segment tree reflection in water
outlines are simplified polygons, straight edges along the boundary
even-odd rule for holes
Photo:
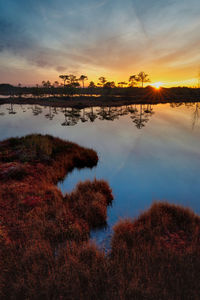
[[[104,106],[100,107],[92,107],[80,109],[76,108],[67,108],[55,107],[51,106],[45,107],[37,105],[30,105],[28,106],[24,105],[16,106],[18,110],[14,110],[14,104],[10,103],[9,107],[5,108],[7,109],[9,115],[14,115],[19,111],[19,106],[24,114],[27,110],[31,110],[33,115],[37,116],[44,113],[45,118],[49,120],[53,120],[56,115],[60,114],[64,115],[64,121],[60,124],[63,126],[74,126],[81,122],[83,123],[88,122],[95,122],[96,120],[103,121],[113,121],[118,119],[124,116],[130,116],[130,118],[137,128],[140,129],[144,128],[154,114],[153,105],[149,104],[137,104],[128,105],[117,107],[108,107]],[[192,129],[194,129],[198,122],[199,118],[200,103],[172,103],[169,105],[173,108],[179,107],[183,105],[188,108],[194,108],[194,111],[192,113]],[[4,111],[0,111],[0,116],[4,116],[6,114],[4,109]]]
[[[88,121],[85,109],[86,108],[82,109],[82,114],[80,118],[81,122],[83,122],[83,123]]]
[[[11,102],[10,107],[7,108],[9,114],[12,115],[14,115],[18,112],[14,111],[14,106]]]
[[[199,110],[200,106],[199,108],[199,103],[196,103],[194,112],[193,113],[192,128],[193,129],[194,129],[198,122],[199,118]]]
[[[60,124],[63,126],[72,126],[76,125],[79,121],[79,120],[81,117],[80,109],[72,108],[64,108],[62,111],[64,114],[65,119],[63,123]]]
[[[36,116],[42,113],[42,108],[40,106],[34,105],[32,108],[32,112],[34,116]]]
[[[23,105],[20,105],[22,111],[24,114],[27,110],[26,109]]]
[[[52,120],[54,118],[55,114],[53,113],[53,109],[50,105],[49,107],[49,112],[46,114],[45,115],[46,118],[50,120]]]
[[[194,130],[198,123],[199,119],[199,115],[200,103],[196,102],[198,103],[193,103],[187,102],[189,103],[185,103],[185,105],[188,109],[189,108],[193,107],[194,109],[193,113],[192,114],[192,130]],[[172,108],[179,107],[184,104],[182,103],[171,103],[170,105]]]
[[[86,114],[88,118],[90,121],[90,122],[94,122],[96,120],[97,116],[98,115],[94,112],[94,108],[92,107],[91,107],[89,112],[87,113]]]

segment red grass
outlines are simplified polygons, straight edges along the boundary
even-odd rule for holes
[[[92,166],[96,164],[98,159],[96,154],[93,150],[85,149],[74,144],[55,139],[49,136],[38,136],[34,135],[23,138],[8,140],[0,143],[0,267],[0,299],[73,299],[77,300],[92,299],[107,300],[174,299],[199,299],[200,273],[200,218],[191,211],[178,206],[162,203],[155,203],[150,209],[135,220],[125,220],[117,224],[114,228],[110,251],[107,256],[95,246],[88,242],[90,229],[105,224],[107,215],[107,206],[112,203],[113,195],[106,181],[88,181],[79,183],[74,191],[64,197],[55,184],[68,172],[74,167]]]
[[[200,270],[200,218],[191,211],[178,206],[172,205],[165,203],[157,203],[152,206],[150,210],[142,214],[139,218],[134,221],[127,220],[121,222],[115,226],[112,242],[111,261],[116,275],[115,280],[115,285],[119,292],[118,297],[122,294],[125,299],[198,299],[200,279],[198,274]]]
[[[87,181],[83,183],[79,183],[76,188],[71,194],[66,196],[66,199],[73,214],[79,218],[83,219],[89,224],[90,228],[95,227],[102,225],[106,223],[107,215],[107,207],[113,199],[112,193],[108,185],[105,181],[101,180],[101,181],[94,180],[93,182]]]
[[[33,135],[18,139],[10,139],[0,143],[0,235],[0,298],[33,299],[51,299],[56,295],[61,299],[62,292],[60,271],[67,269],[71,273],[71,268],[75,268],[73,272],[77,273],[75,260],[81,256],[80,260],[93,256],[95,261],[102,256],[94,246],[82,246],[83,242],[88,240],[90,228],[99,225],[103,225],[106,221],[106,209],[113,199],[111,191],[107,183],[103,181],[86,182],[79,184],[73,193],[64,197],[55,184],[74,168],[91,167],[97,164],[98,158],[96,153],[92,150],[83,148],[75,144],[47,136]],[[75,282],[70,281],[64,288],[65,293],[71,294],[78,293]],[[84,262],[77,262],[80,266],[85,265],[85,278],[90,269]],[[74,291],[70,292],[66,290],[72,284]],[[61,256],[66,262],[65,269],[62,261]],[[79,282],[83,289],[82,278]]]

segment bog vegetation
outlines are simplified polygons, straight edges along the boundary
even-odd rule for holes
[[[191,211],[181,207],[164,203],[156,203],[146,212],[134,220],[125,220],[120,222],[115,226],[110,249],[107,254],[89,241],[89,234],[91,229],[106,224],[107,212],[107,206],[111,204],[113,199],[112,192],[108,184],[102,180],[80,182],[71,194],[63,195],[55,184],[74,168],[93,167],[98,163],[98,157],[95,151],[46,135],[31,135],[26,137],[9,139],[0,143],[0,288],[0,299],[103,299],[137,299],[199,299],[200,271],[200,218]]]

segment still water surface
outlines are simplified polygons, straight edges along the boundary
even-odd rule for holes
[[[74,170],[59,186],[63,193],[71,191],[80,180],[102,178],[108,181],[113,191],[114,197],[113,205],[108,210],[108,229],[92,232],[92,237],[97,239],[98,243],[104,243],[110,234],[112,226],[121,218],[134,217],[151,205],[153,201],[166,201],[190,207],[200,215],[200,125],[198,121],[200,104],[175,105],[163,104],[161,105],[133,105],[115,108],[90,108],[82,110],[44,107],[35,105],[0,105],[0,140],[15,136],[21,136],[32,133],[50,134],[57,137],[75,142],[79,144],[96,150],[99,157],[98,167],[92,169]]]

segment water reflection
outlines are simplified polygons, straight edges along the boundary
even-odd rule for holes
[[[0,106],[0,140],[13,136],[20,136],[32,133],[50,134],[65,139],[70,140],[84,146],[95,149],[99,156],[99,162],[96,168],[92,169],[74,170],[59,186],[63,192],[70,192],[80,180],[95,179],[104,179],[108,181],[113,191],[115,198],[113,205],[108,211],[108,228],[102,232],[102,239],[110,235],[110,229],[120,218],[137,216],[143,209],[148,208],[154,200],[166,200],[170,202],[192,207],[196,212],[200,213],[199,193],[200,179],[199,173],[200,167],[200,136],[199,111],[200,105],[196,103],[152,105],[130,105],[119,107],[91,107],[83,109],[54,107],[44,107],[37,105],[15,105],[11,104]],[[101,240],[100,234],[95,232],[94,236]]]
[[[199,107],[200,109],[199,104],[200,103],[196,103],[194,111],[193,116],[192,128],[194,129],[197,123],[198,123],[199,117]]]
[[[33,116],[37,116],[44,113],[45,118],[49,120],[53,120],[56,115],[61,113],[63,116],[63,121],[60,122],[61,126],[76,126],[79,122],[83,123],[88,122],[95,122],[96,120],[107,121],[113,121],[118,119],[123,116],[129,116],[131,120],[137,129],[141,129],[145,127],[155,113],[154,108],[155,105],[147,104],[133,105],[129,105],[118,107],[93,107],[80,109],[74,108],[62,108],[49,106],[47,107],[43,107],[39,105],[29,105],[27,108],[27,105],[15,105],[11,103],[7,108],[7,110],[9,115],[15,115],[19,110],[15,111],[14,106],[20,107],[22,112],[25,113],[31,109]],[[171,103],[170,106],[172,108],[177,108],[183,106],[188,108],[193,109],[192,116],[192,122],[191,126],[193,130],[199,121],[199,115],[200,103]],[[0,116],[5,116],[7,112],[3,111],[0,111]]]
[[[59,108],[50,106],[45,108],[41,106],[37,105],[29,105],[28,107],[21,105],[20,106],[22,112],[25,113],[29,110],[33,111],[32,112],[33,116],[37,116],[44,113],[45,118],[49,120],[53,120],[55,116],[59,113],[63,113],[63,120],[61,123],[62,126],[74,126],[81,122],[83,123],[88,122],[95,122],[96,120],[107,121],[111,121],[118,120],[120,117],[128,115],[137,128],[139,129],[143,128],[153,115],[154,113],[152,105],[146,105],[143,104],[139,105],[129,105],[118,107],[93,107],[81,109],[73,108]],[[14,110],[14,106],[20,107],[19,105],[15,105],[11,103],[7,109],[10,115],[14,115],[18,112]],[[0,112],[0,116],[5,115],[5,112]]]
[[[7,108],[9,114],[10,114],[14,115],[18,112],[14,111],[14,106],[11,102],[10,107]]]

